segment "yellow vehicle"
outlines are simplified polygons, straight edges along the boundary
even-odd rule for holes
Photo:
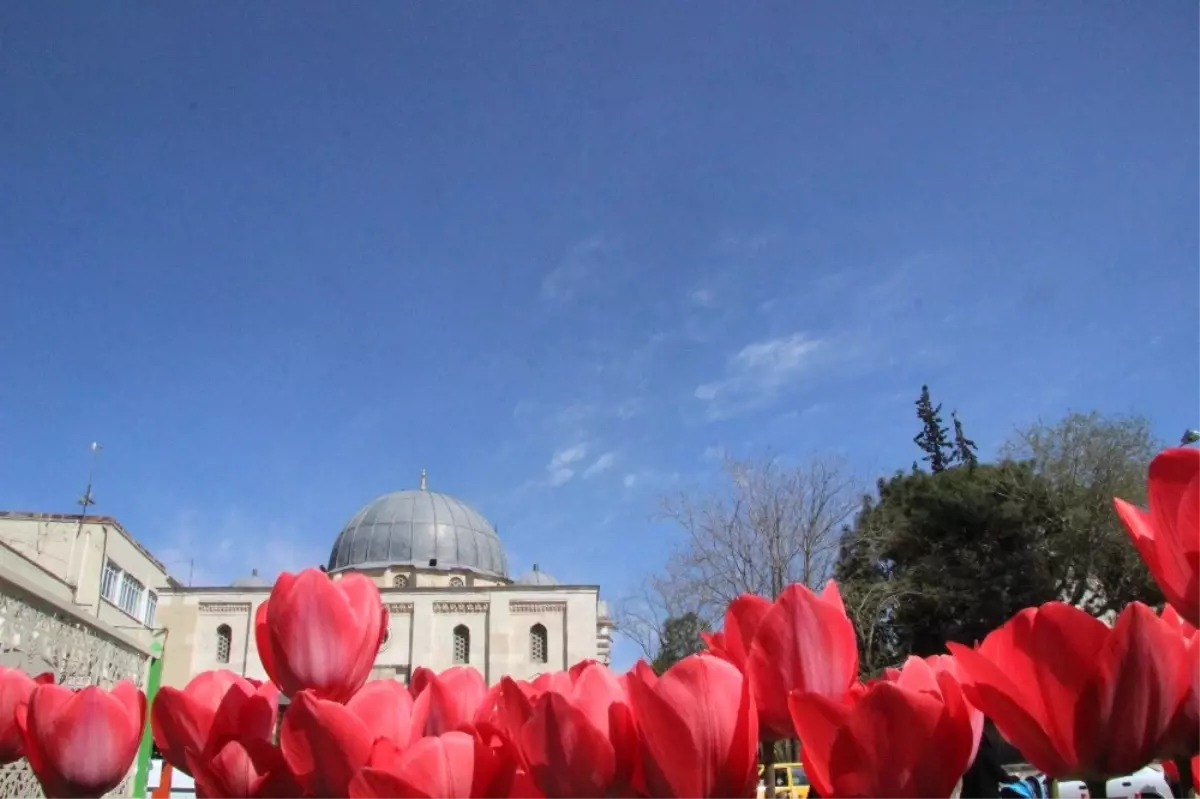
[[[773,767],[772,787],[768,788],[767,781],[764,777],[763,766],[759,765],[759,779],[757,799],[807,799],[810,788],[802,763],[776,763]]]

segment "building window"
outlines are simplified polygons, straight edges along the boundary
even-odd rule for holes
[[[145,586],[126,572],[123,577],[118,606],[128,614],[138,619],[142,618],[143,602],[145,591]]]
[[[454,628],[453,635],[453,643],[454,647],[453,660],[455,664],[469,664],[470,642],[470,633],[468,628],[464,625],[460,625]]]
[[[449,585],[452,587],[462,587],[465,585],[464,581],[462,577],[455,576],[450,579]]]
[[[148,591],[146,597],[145,609],[143,618],[144,622],[147,627],[154,627],[156,617],[157,597],[156,593],[152,591]]]
[[[122,570],[114,564],[111,560],[107,560],[103,568],[101,587],[101,596],[114,604],[117,602],[121,580]]]
[[[408,576],[401,574],[393,577],[392,584],[394,588],[406,588],[408,584]]]
[[[548,660],[548,639],[546,627],[540,623],[532,626],[530,630],[530,639],[531,661],[535,663],[546,663]]]
[[[216,632],[217,636],[217,662],[222,663],[230,663],[230,657],[232,638],[232,631],[229,625],[223,624],[218,627]]]

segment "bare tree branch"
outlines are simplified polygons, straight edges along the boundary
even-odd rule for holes
[[[837,557],[842,526],[858,511],[863,486],[842,459],[821,456],[795,467],[781,465],[774,457],[750,462],[727,458],[723,467],[728,480],[724,490],[684,493],[662,499],[659,517],[677,524],[683,536],[672,552],[662,573],[650,577],[642,588],[622,604],[622,631],[650,656],[657,645],[656,634],[665,618],[692,611],[708,622],[718,622],[730,602],[746,592],[774,598],[786,585],[798,582],[817,589],[829,578]]]

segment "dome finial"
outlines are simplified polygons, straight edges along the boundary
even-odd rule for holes
[[[419,488],[423,491],[427,491],[427,472],[425,468],[421,468],[420,477]]]

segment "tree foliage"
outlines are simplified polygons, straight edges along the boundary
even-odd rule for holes
[[[1106,417],[1098,413],[1071,413],[1055,423],[1039,422],[1017,431],[1001,449],[1002,456],[1029,461],[1034,472],[1051,484],[1054,501],[1048,512],[1062,533],[1045,554],[1063,599],[1098,615],[1117,610],[1134,600],[1157,604],[1163,600],[1112,507],[1113,496],[1144,506],[1146,499],[1146,476],[1150,461],[1164,446],[1152,433],[1148,420],[1140,416]]]
[[[953,461],[954,449],[948,438],[948,431],[941,419],[941,404],[933,405],[928,385],[923,385],[920,396],[916,402],[917,414],[923,425],[922,430],[912,439],[925,454],[922,458],[928,465],[932,472],[939,473],[948,467]]]
[[[878,483],[878,498],[867,498],[852,528],[846,531],[837,572],[849,613],[855,617],[865,671],[875,671],[913,654],[921,656],[944,653],[947,640],[972,644],[1022,608],[1054,599],[1055,586],[1042,561],[1042,554],[1056,531],[1047,525],[1051,494],[1049,485],[1025,465],[1007,462],[929,472],[899,473]]]
[[[664,622],[660,631],[658,650],[651,663],[652,667],[657,674],[661,675],[674,664],[686,657],[703,651],[706,647],[700,634],[709,630],[707,622],[694,612],[688,612],[678,616],[668,617]]]

